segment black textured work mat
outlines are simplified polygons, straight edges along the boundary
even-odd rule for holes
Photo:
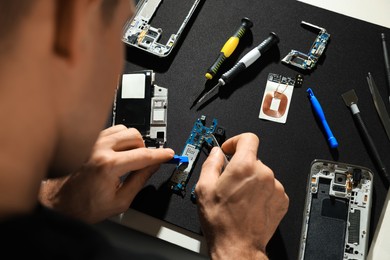
[[[202,2],[189,24],[175,50],[166,58],[153,57],[144,52],[128,47],[126,53],[125,73],[147,68],[156,71],[156,84],[168,89],[168,114],[167,145],[180,154],[196,119],[206,114],[208,126],[213,118],[217,118],[220,125],[224,126],[228,137],[244,132],[253,132],[260,137],[259,158],[273,170],[277,179],[283,184],[290,199],[290,208],[270,243],[267,250],[271,259],[297,259],[305,196],[306,181],[312,160],[321,158],[365,166],[377,173],[356,127],[349,109],[344,103],[340,95],[354,88],[359,98],[359,108],[382,158],[390,170],[390,144],[376,112],[366,80],[367,73],[371,72],[383,97],[387,96],[385,72],[380,36],[382,32],[390,36],[390,30],[382,27],[294,1],[272,0],[265,1],[243,0],[238,1],[217,0]],[[201,233],[196,207],[190,200],[190,189],[198,178],[202,163],[207,156],[202,153],[195,167],[184,198],[170,193],[165,184],[174,170],[174,165],[163,165],[137,197],[131,207],[148,214],[196,233]],[[250,33],[246,34],[233,54],[220,70],[224,72],[231,67],[245,54],[265,39],[272,31],[280,37],[280,43],[265,54],[231,83],[223,87],[199,110],[190,106],[206,86],[205,71],[214,61],[224,43],[235,31],[243,17],[249,17],[254,23]],[[301,72],[304,77],[303,87],[294,89],[287,121],[283,124],[262,120],[258,117],[268,73],[276,73],[291,77]],[[281,59],[292,49],[308,52],[317,34],[302,27],[301,20],[325,28],[331,36],[329,44],[315,69],[307,73],[281,63]],[[329,124],[339,143],[337,151],[330,150],[321,126],[316,119],[306,93],[308,87],[314,91],[323,108]],[[375,184],[370,233],[371,238],[381,211],[386,189],[379,176],[374,175]],[[154,23],[169,26],[170,17],[160,17]],[[174,16],[182,7],[177,3],[171,6],[170,15]]]

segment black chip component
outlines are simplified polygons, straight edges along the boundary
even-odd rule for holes
[[[356,184],[360,182],[362,177],[362,173],[361,169],[359,169],[355,168],[354,170],[353,168],[353,180],[354,184]]]
[[[339,192],[343,192],[343,194],[346,190],[345,186],[337,185],[333,185],[333,190]]]
[[[297,74],[295,78],[295,83],[294,87],[302,87],[304,78],[303,75],[299,74]]]
[[[360,210],[355,209],[354,212],[350,212],[349,218],[350,224],[348,228],[348,243],[357,244],[359,244],[360,225]]]
[[[136,43],[138,38],[138,34],[136,35],[131,35],[127,37],[129,43],[134,44]]]

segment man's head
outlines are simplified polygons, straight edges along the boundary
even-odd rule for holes
[[[4,51],[8,51],[12,46],[12,40],[15,40],[14,36],[17,32],[19,28],[17,27],[24,21],[26,16],[28,16],[36,1],[28,0],[0,0],[0,13],[2,14],[0,17],[0,35],[2,36],[0,39],[0,54]],[[102,18],[107,25],[111,23],[116,10],[115,10],[118,5],[119,0],[102,0],[101,6]],[[58,8],[69,7],[66,0],[64,1],[58,1]],[[59,15],[63,15],[66,13],[58,12]]]
[[[20,149],[23,145],[38,144],[43,146],[36,148],[50,165],[46,165],[49,169],[39,169],[58,174],[64,174],[76,170],[87,157],[99,132],[104,126],[110,111],[117,79],[123,64],[123,45],[121,39],[122,27],[134,10],[132,0],[0,0],[0,34],[0,93],[4,94],[2,102],[6,100],[10,105],[23,104],[21,107],[7,112],[0,112],[0,119],[9,120],[9,135],[19,131],[26,136],[20,136],[20,144],[13,144],[19,147],[20,156],[28,152]],[[26,150],[33,148],[25,146]]]

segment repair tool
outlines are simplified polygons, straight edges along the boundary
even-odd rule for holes
[[[260,56],[274,45],[279,43],[279,37],[273,32],[271,32],[268,38],[267,38],[261,43],[256,47],[249,52],[242,58],[237,62],[235,66],[228,71],[223,74],[219,80],[217,85],[216,85],[202,96],[197,103],[201,102],[211,93],[215,91],[218,87],[223,86],[231,82],[236,76],[247,68],[257,60]]]
[[[369,133],[365,124],[361,116],[360,111],[357,105],[358,98],[356,94],[354,89],[352,89],[347,92],[341,95],[345,103],[350,109],[361,136],[364,141],[370,155],[372,159],[376,165],[380,173],[386,179],[389,184],[390,178],[382,161],[377,150],[372,138]]]
[[[382,40],[383,52],[385,64],[388,84],[389,90],[389,103],[390,101],[390,65],[389,58],[386,45],[385,35],[383,32],[381,35]]]
[[[241,38],[244,36],[245,32],[253,26],[253,23],[249,18],[245,17],[241,19],[241,25],[233,36],[229,38],[222,48],[218,56],[213,65],[212,64],[205,75],[205,77],[209,80],[211,80],[215,75],[218,71],[220,67],[226,59],[227,58],[234,52]]]
[[[369,71],[367,78],[367,80],[372,97],[378,114],[385,129],[387,135],[390,141],[390,119],[385,106],[384,102],[381,97],[377,87],[372,76],[370,72]]]
[[[175,156],[170,160],[165,163],[174,164],[187,164],[189,163],[189,159],[188,156],[173,155]]]
[[[338,147],[338,143],[331,130],[328,124],[326,119],[322,108],[319,102],[315,96],[311,88],[307,88],[307,92],[309,95],[309,99],[311,103],[315,113],[317,117],[320,121],[321,122],[327,136],[327,139],[331,148],[336,148]]]
[[[219,147],[222,151],[221,147],[218,142],[215,136],[212,133],[208,136],[212,138],[213,144],[213,145]],[[226,167],[229,161],[226,155],[225,154],[226,153],[222,153],[224,154],[224,169]]]
[[[218,147],[222,150],[220,145],[219,145],[218,141],[214,135],[215,134],[210,133],[207,137],[207,138],[211,138],[212,142],[211,142],[214,147]],[[190,198],[193,203],[196,203],[196,195],[195,193],[196,183],[195,183],[191,191],[191,196]],[[229,162],[229,160],[225,153],[223,153],[224,157],[224,163],[222,171],[224,170]]]

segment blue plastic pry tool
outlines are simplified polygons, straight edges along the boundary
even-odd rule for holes
[[[174,155],[174,157],[166,163],[179,164],[179,163],[182,164],[188,164],[189,162],[188,156],[184,156]]]
[[[324,129],[327,136],[327,139],[331,148],[336,148],[338,147],[338,143],[331,130],[328,124],[326,119],[322,108],[319,102],[315,96],[311,88],[307,88],[307,93],[309,94],[309,98],[314,110],[316,115],[322,124]]]

